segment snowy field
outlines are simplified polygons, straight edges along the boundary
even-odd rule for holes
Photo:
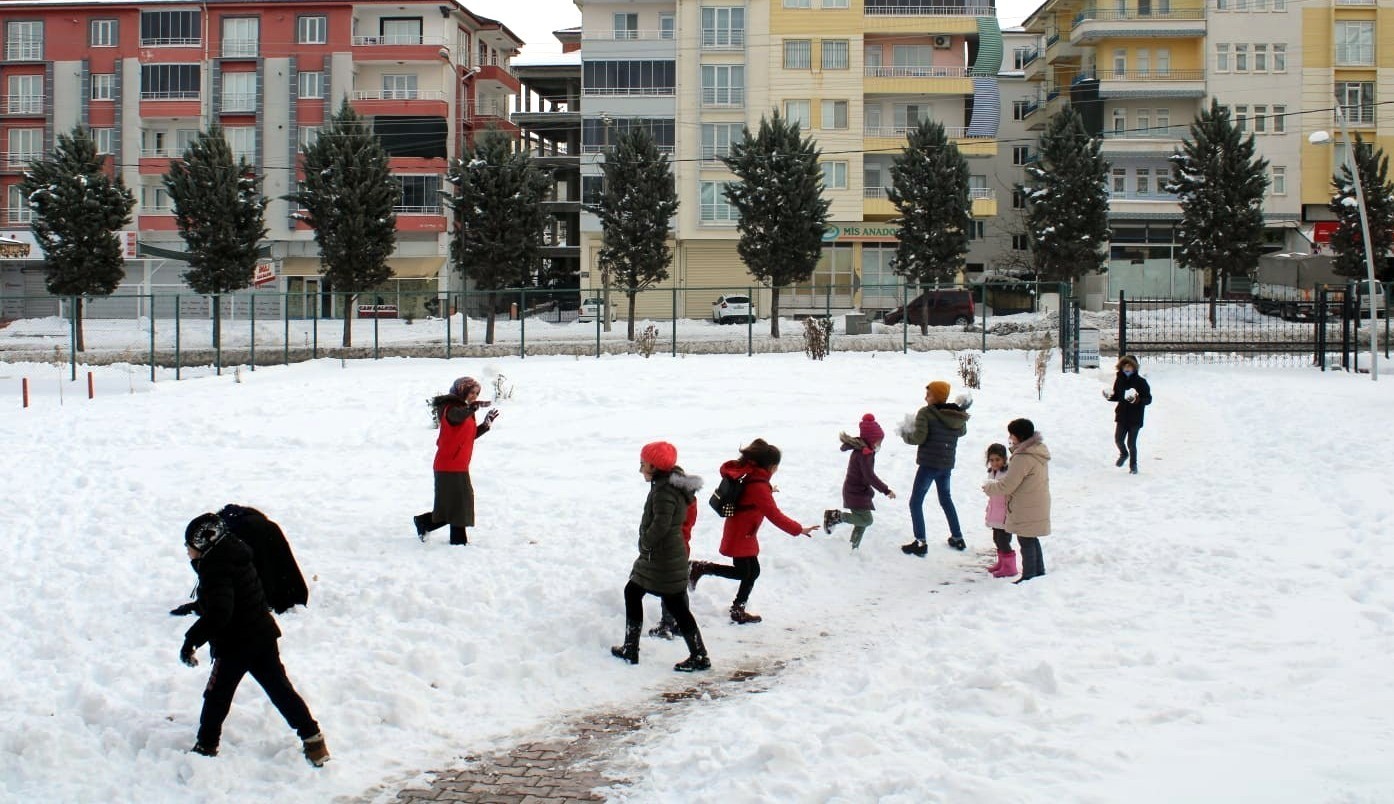
[[[784,448],[777,501],[805,524],[838,503],[845,462],[836,435],[873,411],[888,431],[921,404],[928,380],[957,380],[951,353],[835,354],[821,364],[796,355],[315,362],[150,384],[146,368],[96,368],[94,400],[55,365],[1,363],[0,657],[0,800],[72,802],[315,802],[390,798],[426,770],[557,733],[567,717],[590,711],[645,712],[661,694],[693,682],[670,669],[686,653],[681,644],[645,639],[638,667],[610,657],[623,625],[621,591],[633,561],[645,486],[637,471],[639,446],[660,437],[678,445],[681,465],[715,483],[717,466],[756,436]],[[765,623],[739,627],[726,622],[735,582],[707,577],[693,596],[717,674],[768,669],[768,692],[695,702],[651,724],[607,769],[634,780],[606,793],[617,800],[675,802],[1385,802],[1393,800],[1394,519],[1387,487],[1394,455],[1387,445],[1394,380],[1300,368],[1143,363],[1156,398],[1141,437],[1141,475],[1113,468],[1112,406],[1099,397],[1111,371],[1048,375],[1041,401],[1026,353],[988,352],[953,486],[970,551],[950,551],[941,513],[929,502],[931,551],[925,559],[902,556],[915,451],[891,435],[876,468],[902,498],[878,501],[877,520],[854,555],[846,529],[799,539],[764,526],[761,577],[749,604]],[[281,617],[283,660],[325,731],[335,761],[317,771],[300,759],[298,742],[250,678],[240,690],[216,760],[190,755],[208,662],[189,670],[176,657],[188,620],[167,615],[195,585],[181,542],[187,520],[232,500],[261,508],[285,527],[311,586],[310,605]],[[1048,575],[1019,586],[987,576],[991,538],[982,523],[982,453],[1016,416],[1033,418],[1053,453],[1054,533],[1042,541]],[[433,439],[425,400],[463,373],[513,386],[495,430],[480,440],[473,463],[480,521],[467,548],[416,541],[409,517],[430,506]],[[704,508],[693,541],[695,558],[715,559],[721,521]],[[31,377],[32,406],[20,409],[19,379]]]

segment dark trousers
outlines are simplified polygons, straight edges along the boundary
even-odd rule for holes
[[[1001,528],[993,528],[992,533],[995,546],[999,553],[1007,553],[1012,552],[1012,534]]]
[[[1142,424],[1130,425],[1123,422],[1117,422],[1115,432],[1115,441],[1120,457],[1128,457],[1131,469],[1137,469],[1137,438]]]
[[[637,627],[642,625],[643,617],[643,599],[648,593],[660,597],[666,613],[670,613],[677,623],[680,631],[686,636],[691,636],[697,633],[698,628],[690,609],[686,590],[672,593],[661,593],[651,592],[633,581],[629,581],[624,589],[626,620],[628,625]]]
[[[909,504],[912,522],[912,530],[915,541],[926,542],[926,530],[923,504],[931,485],[937,485],[938,501],[946,517],[951,537],[962,538],[960,524],[952,498],[950,488],[952,469],[919,466],[914,479]]]
[[[740,584],[733,604],[743,606],[748,600],[756,580],[759,576],[761,571],[757,556],[733,558],[733,565],[713,564],[706,570],[708,574],[739,580]]]
[[[450,543],[457,545],[468,545],[467,530],[466,526],[450,525]],[[427,511],[416,518],[424,524],[423,531],[430,532],[445,526],[446,522],[432,520],[432,512]]]
[[[273,704],[302,740],[317,735],[320,731],[306,704],[293,687],[281,662],[277,643],[273,641],[268,648],[252,655],[221,656],[215,659],[206,688],[197,739],[202,746],[215,749],[220,741],[222,726],[229,712],[237,688],[244,676],[250,673],[267,694]]]
[[[1025,580],[1045,574],[1042,551],[1038,538],[1017,536],[1020,544],[1021,560],[1021,580]]]

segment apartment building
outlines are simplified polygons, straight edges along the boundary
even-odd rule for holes
[[[984,220],[995,215],[997,202],[986,171],[997,150],[1000,98],[997,75],[1002,61],[1002,39],[991,3],[963,0],[931,4],[922,0],[576,0],[582,11],[582,195],[593,198],[599,191],[598,155],[617,134],[633,126],[648,127],[663,150],[672,154],[680,207],[674,226],[674,282],[710,289],[683,294],[679,314],[699,317],[709,313],[711,300],[724,289],[743,291],[754,284],[737,254],[736,220],[721,191],[734,178],[719,160],[743,132],[776,110],[812,135],[821,151],[825,191],[832,220],[822,258],[809,287],[781,295],[781,308],[794,313],[853,308],[882,309],[897,305],[899,279],[889,269],[895,243],[894,210],[886,196],[891,160],[905,142],[906,132],[925,119],[940,121],[971,162],[974,215]],[[582,286],[598,286],[600,277],[593,267],[601,236],[594,215],[581,215]]]
[[[312,314],[321,289],[319,254],[311,231],[282,197],[297,186],[300,148],[314,139],[344,98],[366,117],[386,149],[402,186],[398,214],[398,247],[390,262],[397,278],[383,291],[448,289],[453,281],[445,265],[448,223],[439,193],[449,158],[459,155],[476,132],[491,127],[517,132],[507,115],[520,86],[508,66],[522,43],[503,23],[475,15],[460,3],[395,0],[391,3],[210,1],[199,3],[148,0],[140,3],[80,2],[0,2],[0,24],[6,36],[0,70],[0,143],[4,156],[0,179],[5,239],[31,245],[0,250],[0,279],[7,299],[44,293],[40,256],[28,230],[30,212],[16,187],[25,164],[50,152],[57,135],[85,125],[138,200],[134,223],[122,237],[127,246],[127,279],[119,293],[174,292],[183,289],[183,245],[161,177],[201,129],[221,124],[234,152],[258,168],[268,198],[266,266],[275,276],[263,288],[296,294],[287,305],[290,315]],[[0,315],[37,314],[33,309],[0,311]],[[321,315],[334,312],[325,299]]]

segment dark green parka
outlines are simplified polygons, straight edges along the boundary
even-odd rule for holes
[[[685,591],[688,580],[688,550],[683,530],[691,508],[703,483],[700,477],[686,475],[679,466],[669,473],[655,472],[641,520],[638,546],[639,554],[632,568],[630,580],[649,592],[665,594]]]

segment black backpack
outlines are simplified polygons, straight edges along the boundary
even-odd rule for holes
[[[709,503],[720,517],[730,517],[734,515],[738,506],[744,490],[744,478],[736,479],[723,475],[719,484],[709,499]]]
[[[268,603],[276,613],[281,613],[296,605],[306,605],[308,600],[307,586],[286,538],[280,527],[257,509],[228,503],[218,514],[231,533],[252,549],[254,563]]]

